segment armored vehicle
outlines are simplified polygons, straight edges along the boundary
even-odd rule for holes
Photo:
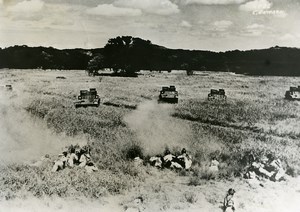
[[[0,85],[0,89],[4,91],[4,90],[8,91],[12,91],[13,90],[12,85]]]
[[[100,99],[95,88],[90,88],[90,90],[80,90],[80,95],[78,97],[78,101],[75,102],[75,106],[76,108],[80,107],[84,107],[93,106],[98,107],[100,104]]]
[[[8,91],[12,91],[12,85],[5,85],[6,90]]]
[[[227,96],[225,94],[225,90],[223,89],[218,89],[220,90],[215,89],[211,89],[210,93],[208,95],[208,100],[226,100],[227,98]]]
[[[296,87],[290,87],[290,90],[286,91],[285,96],[286,99],[291,100],[300,100],[300,86]]]
[[[159,98],[159,102],[165,102],[174,103],[178,103],[178,92],[176,91],[176,87],[174,86],[168,86],[170,87],[164,86],[160,92]]]

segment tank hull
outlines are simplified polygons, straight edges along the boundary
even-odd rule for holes
[[[162,102],[169,103],[178,103],[178,92],[176,90],[175,86],[172,86],[168,87],[163,87],[161,91],[160,92],[159,98],[158,101],[160,103],[164,103]]]
[[[95,88],[91,88],[90,90],[82,90],[80,91],[80,95],[78,97],[78,101],[76,101],[74,102],[75,108],[82,107],[99,107],[100,103],[100,99]]]
[[[300,91],[286,91],[285,96],[286,99],[291,100],[298,100],[299,102],[300,98]]]
[[[99,107],[100,103],[100,98],[98,101],[94,102],[90,102],[82,101],[76,102],[74,103],[76,108],[81,107]]]

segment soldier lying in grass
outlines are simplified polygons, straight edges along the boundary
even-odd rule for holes
[[[254,161],[248,169],[245,175],[245,178],[251,179],[255,179],[266,178],[273,181],[278,181],[285,180],[285,171],[282,164],[280,159],[275,157],[271,154],[266,155],[268,156],[264,156],[259,160]]]
[[[67,154],[67,153],[65,150],[63,153],[59,155],[59,159],[54,162],[54,165],[52,169],[52,172],[54,172],[64,169],[66,167],[68,159]]]
[[[184,169],[187,170],[191,168],[192,162],[191,156],[187,154],[186,150],[187,149],[183,148],[180,155],[178,156],[173,155],[168,149],[165,152],[163,157],[159,156],[155,156],[150,158],[150,164],[156,167],[161,168],[180,169],[180,170]]]
[[[51,172],[55,172],[63,169],[67,167],[73,168],[76,164],[79,167],[85,168],[88,173],[90,173],[98,170],[91,158],[90,154],[90,150],[88,146],[84,146],[80,148],[71,145],[68,149],[69,150],[64,151],[62,155],[59,155],[59,159],[54,162],[54,165]]]

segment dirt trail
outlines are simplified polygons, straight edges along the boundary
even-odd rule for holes
[[[231,187],[236,189],[236,199],[235,203],[237,212],[300,212],[299,202],[300,194],[300,178],[296,179],[290,179],[286,182],[275,183],[273,182],[254,182],[236,179],[233,181],[218,181],[204,182],[203,185],[195,186],[187,186],[187,177],[179,177],[173,173],[168,171],[163,172],[152,170],[152,176],[144,182],[143,186],[121,195],[104,197],[96,200],[92,200],[84,198],[69,199],[53,198],[47,198],[39,199],[34,197],[30,197],[26,199],[16,199],[3,202],[0,202],[0,211],[35,212],[41,211],[46,212],[58,211],[63,212],[72,211],[76,212],[85,211],[95,212],[99,211],[108,212],[121,212],[126,211],[125,208],[131,208],[135,212],[138,207],[143,212],[163,211],[170,212],[196,212],[200,211],[207,212],[222,212],[222,202],[227,189]],[[142,197],[145,201],[140,204],[134,204],[134,200],[138,197]]]
[[[105,201],[95,200],[89,200],[84,198],[78,199],[71,199],[51,198],[47,198],[39,199],[35,197],[30,197],[26,199],[16,199],[3,202],[0,202],[0,211],[11,212],[68,212],[72,211],[73,212],[82,212],[86,211],[93,212],[99,211],[106,212],[124,212],[123,208],[116,202],[114,197],[105,198],[107,199]]]

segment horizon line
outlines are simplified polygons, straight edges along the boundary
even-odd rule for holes
[[[192,49],[173,48],[170,48],[156,44],[154,44],[151,42],[152,45],[154,45],[168,49],[173,50],[178,50],[197,51],[205,51],[219,53],[224,53],[234,51],[247,51],[260,50],[264,50],[274,48],[285,48],[296,49],[300,49],[299,47],[295,47],[281,46],[277,45],[269,47],[263,48],[245,49],[244,50],[238,49],[234,49],[221,51],[211,50]],[[66,48],[61,48],[50,46],[30,46],[25,44],[21,45],[20,44],[16,44],[16,45],[5,47],[0,47],[0,51],[1,50],[14,47],[20,47],[39,48],[39,47],[46,48],[51,48],[59,50],[73,50],[78,49],[87,50],[102,49],[105,47],[87,48],[80,47]]]

